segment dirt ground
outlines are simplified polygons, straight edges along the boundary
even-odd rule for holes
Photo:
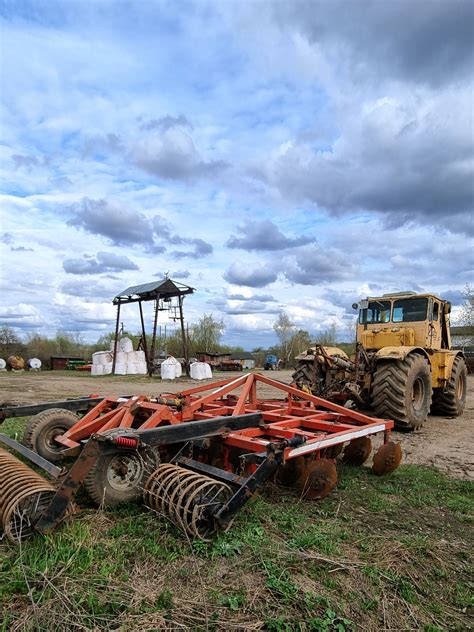
[[[139,394],[156,395],[163,393],[173,393],[204,383],[186,379],[162,382],[159,378],[129,377],[108,376],[96,377],[65,372],[50,372],[0,373],[0,403],[37,403],[93,394],[104,396],[113,396]],[[463,415],[456,419],[430,416],[422,429],[415,432],[394,432],[394,438],[401,443],[404,455],[403,462],[424,465],[432,465],[454,477],[474,480],[474,452],[472,444],[472,426],[474,419],[474,374],[468,377],[468,393],[466,409]],[[291,371],[277,371],[266,374],[270,377],[283,382],[290,383]],[[259,397],[272,397],[276,392],[272,389],[264,385],[259,393]],[[242,373],[229,373],[214,374],[214,379],[219,379],[242,375]]]

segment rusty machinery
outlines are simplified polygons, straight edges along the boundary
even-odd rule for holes
[[[0,434],[0,441],[23,454],[57,482],[53,484],[0,448],[0,523],[9,540],[16,542],[36,532],[48,533],[75,510],[74,502],[77,491],[83,487],[95,503],[109,506],[141,497],[148,507],[167,516],[191,537],[209,539],[215,531],[228,530],[238,510],[271,478],[284,486],[297,485],[306,498],[324,498],[337,483],[335,460],[341,452],[343,463],[362,465],[371,453],[371,436],[383,432],[383,442],[374,457],[373,470],[380,475],[392,472],[401,461],[401,447],[389,440],[393,421],[371,418],[259,374],[249,374],[185,390],[178,394],[166,394],[153,398],[142,396],[102,399],[73,423],[70,412],[61,420],[61,409],[55,408],[43,411],[31,419],[25,431],[26,446]],[[258,385],[274,388],[280,398],[262,399],[257,397]],[[76,457],[69,470],[61,466],[68,457]]]

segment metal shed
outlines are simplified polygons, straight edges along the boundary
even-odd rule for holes
[[[118,294],[113,300],[113,304],[117,306],[117,312],[114,343],[114,354],[112,372],[115,372],[115,368],[119,331],[120,314],[122,305],[138,302],[142,332],[142,346],[145,353],[149,377],[154,373],[154,360],[156,348],[156,335],[159,311],[168,312],[169,317],[180,321],[184,357],[186,372],[189,373],[188,348],[183,313],[183,300],[186,295],[194,293],[195,289],[167,278],[161,280],[129,287]],[[154,313],[152,327],[152,338],[150,350],[148,349],[142,305],[143,301],[154,301]]]

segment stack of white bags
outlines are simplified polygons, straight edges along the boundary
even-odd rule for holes
[[[212,378],[212,372],[211,368],[209,364],[204,362],[193,362],[190,366],[190,377],[197,380],[210,379]]]
[[[171,356],[164,360],[161,364],[160,368],[161,372],[161,379],[176,379],[182,375],[182,368],[180,363],[177,359]]]
[[[123,337],[118,341],[115,368],[115,374],[122,375],[147,375],[147,370],[146,360],[144,351],[134,351],[132,341],[127,337]],[[97,352],[92,355],[92,362],[91,375],[106,375],[112,373],[114,342],[111,342],[111,351],[101,351]]]

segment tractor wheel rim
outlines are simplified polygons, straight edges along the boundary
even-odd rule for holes
[[[64,449],[64,447],[59,445],[55,440],[56,437],[65,433],[67,428],[59,426],[55,426],[57,427],[52,428],[45,434],[44,438],[44,442],[48,449],[55,452],[58,452]]]
[[[143,471],[143,466],[139,458],[132,456],[122,455],[118,455],[111,460],[107,469],[107,481],[111,488],[120,491],[136,486],[142,475]]]
[[[424,402],[425,396],[425,386],[423,380],[418,376],[413,383],[412,394],[412,404],[414,409],[418,411],[422,408]]]

